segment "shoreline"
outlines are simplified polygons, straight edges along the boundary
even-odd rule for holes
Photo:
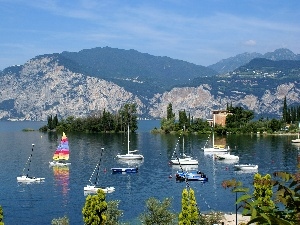
[[[236,220],[236,214],[230,213],[225,213],[223,216],[225,217],[221,220],[220,224],[225,225],[234,225],[242,223],[246,223],[245,224],[250,221],[250,216],[244,216],[240,213],[237,214],[237,223]]]

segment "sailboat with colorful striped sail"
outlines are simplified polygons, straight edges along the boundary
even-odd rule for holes
[[[65,133],[63,131],[63,134],[60,143],[54,153],[53,157],[53,161],[48,163],[51,165],[49,166],[67,166],[71,164],[68,160],[69,160],[69,146],[68,139]]]

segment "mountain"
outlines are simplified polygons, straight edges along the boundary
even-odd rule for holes
[[[111,112],[117,112],[123,104],[133,102],[137,104],[138,116],[145,118],[160,118],[165,117],[168,104],[172,102],[173,110],[178,116],[178,111],[184,109],[192,116],[198,118],[211,118],[211,110],[224,109],[229,102],[234,106],[240,106],[253,111],[257,117],[281,117],[284,96],[289,106],[300,103],[299,64],[297,60],[274,61],[263,58],[256,58],[227,74],[219,75],[211,69],[186,62],[165,57],[158,57],[132,50],[122,50],[105,47],[83,50],[76,53],[67,52],[53,54],[41,55],[27,61],[24,65],[9,67],[0,72],[0,119],[5,120],[9,119],[24,120],[46,120],[47,116],[57,114],[59,118],[65,118],[69,116],[81,117],[96,113],[104,109]]]
[[[208,67],[216,71],[221,74],[225,74],[229,72],[231,72],[240,67],[248,63],[253,59],[258,58],[262,58],[269,59],[274,61],[283,60],[300,60],[300,54],[295,54],[291,51],[289,49],[281,48],[282,49],[278,49],[273,52],[269,52],[262,55],[263,54],[257,53],[247,53],[239,54],[233,57],[227,58],[229,59],[224,59],[216,63],[209,66]]]

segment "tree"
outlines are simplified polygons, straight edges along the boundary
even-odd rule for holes
[[[286,97],[285,95],[283,104],[282,117],[284,122],[287,122],[287,108]]]
[[[105,200],[105,194],[103,190],[99,189],[96,195],[89,195],[87,196],[85,204],[82,211],[83,216],[83,220],[86,225],[102,225],[106,224],[107,219],[106,212],[107,208],[107,204]]]
[[[172,109],[172,105],[170,102],[167,107],[167,120],[174,119],[175,119],[175,114],[174,114]]]
[[[52,220],[51,225],[69,225],[69,221],[68,217],[64,216],[64,217],[56,219],[56,218]]]
[[[182,210],[180,214],[179,215],[179,225],[198,224],[199,220],[199,209],[198,209],[195,197],[194,192],[191,188],[184,188],[182,192]]]
[[[1,205],[0,208],[0,225],[4,225],[3,218],[4,220],[3,210]]]
[[[236,200],[236,204],[242,203],[243,211],[243,215],[247,215],[251,216],[251,220],[247,223],[250,224],[254,223],[261,224],[278,225],[276,224],[289,225],[300,224],[300,191],[299,187],[300,181],[300,172],[293,175],[286,172],[274,172],[274,177],[280,178],[284,181],[283,183],[277,180],[271,180],[271,176],[268,174],[263,177],[259,174],[255,174],[253,183],[254,187],[254,191],[252,195],[248,193],[248,189],[242,189],[239,183],[237,186],[237,181],[223,181],[222,185],[226,188],[229,187],[233,187],[233,192],[241,192],[244,194]],[[274,187],[278,187],[275,193],[275,201],[272,200]]]
[[[140,219],[142,223],[142,224],[149,225],[168,225],[175,224],[175,214],[168,209],[171,207],[171,199],[169,198],[164,199],[163,203],[152,197],[146,201],[146,208],[147,208],[146,212],[145,212],[140,215]]]
[[[107,209],[106,213],[107,219],[105,224],[108,225],[118,225],[119,223],[119,217],[123,216],[122,215],[122,211],[118,209],[119,203],[118,199],[113,201],[109,201],[107,204]]]

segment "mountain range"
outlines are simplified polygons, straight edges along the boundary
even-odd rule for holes
[[[137,103],[139,118],[161,118],[166,116],[167,105],[171,102],[176,115],[179,110],[186,110],[193,117],[206,119],[211,117],[211,110],[225,109],[228,103],[254,111],[256,117],[281,117],[284,96],[289,106],[297,105],[299,101],[300,56],[287,49],[279,49],[264,54],[254,53],[244,53],[221,61],[210,66],[206,67],[175,59],[155,56],[133,50],[126,50],[107,47],[99,47],[76,52],[66,52],[41,55],[29,60],[23,65],[9,67],[0,72],[0,120],[46,120],[48,115],[56,115],[60,118],[71,116],[79,117],[91,115],[104,109],[115,113],[124,103]]]

